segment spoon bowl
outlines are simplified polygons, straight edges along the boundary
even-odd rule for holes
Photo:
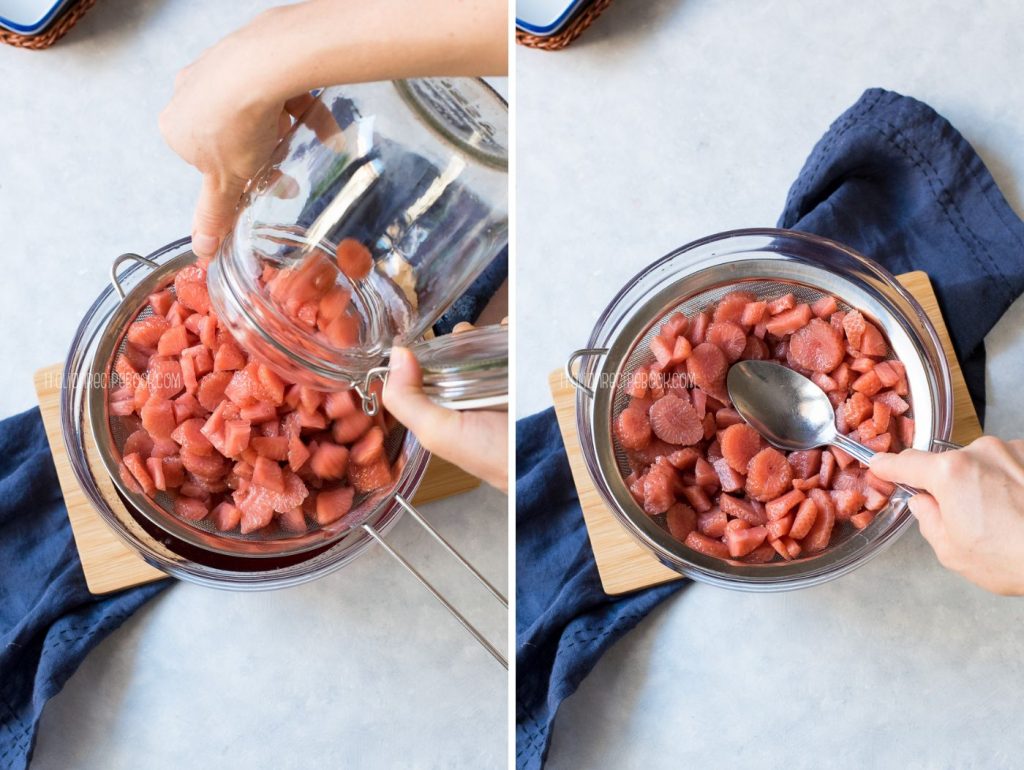
[[[876,453],[838,432],[835,423],[835,411],[825,392],[803,375],[781,364],[771,361],[745,360],[732,365],[727,378],[727,387],[735,408],[742,418],[774,446],[785,451],[799,451],[827,445],[836,446],[867,465]]]

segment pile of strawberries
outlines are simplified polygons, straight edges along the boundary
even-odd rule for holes
[[[125,484],[150,496],[163,492],[172,498],[175,514],[192,522],[210,518],[218,530],[273,534],[305,533],[312,522],[322,526],[338,520],[350,510],[357,495],[387,487],[393,482],[393,470],[383,450],[388,427],[386,416],[367,417],[353,391],[323,392],[285,381],[272,369],[248,356],[211,309],[204,264],[195,264],[178,271],[173,286],[148,297],[152,314],[129,325],[124,352],[117,360],[115,385],[109,396],[109,409],[131,431],[122,450],[121,477]],[[358,242],[344,240],[338,248],[337,265],[325,270],[320,257],[262,276],[282,310],[339,344],[355,344],[358,327],[348,291],[335,283],[339,269],[353,281],[365,277],[372,265],[369,252]]]
[[[820,552],[827,547],[843,521],[863,529],[886,504],[895,487],[873,475],[847,453],[835,448],[783,453],[770,445],[731,408],[725,382],[731,364],[746,359],[777,361],[805,375],[826,392],[835,409],[838,430],[875,451],[897,451],[912,443],[914,432],[905,369],[899,361],[887,358],[889,350],[881,331],[857,310],[841,311],[835,297],[826,296],[812,304],[798,303],[793,293],[767,301],[745,291],[735,291],[690,318],[678,312],[667,319],[649,344],[656,361],[634,373],[626,386],[632,401],[614,420],[614,435],[629,457],[632,473],[625,479],[636,502],[651,516],[663,515],[670,533],[695,551],[723,559],[760,563]]]

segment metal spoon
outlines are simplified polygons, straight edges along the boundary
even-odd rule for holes
[[[726,379],[729,395],[737,412],[772,445],[787,451],[805,450],[826,445],[835,446],[867,465],[876,453],[837,431],[834,409],[826,394],[808,378],[778,363],[768,361],[746,360],[732,366]],[[897,483],[897,487],[912,495],[917,494],[919,490]]]

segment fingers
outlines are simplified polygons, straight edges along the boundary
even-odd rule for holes
[[[908,502],[909,509],[918,521],[922,534],[929,542],[938,537],[943,528],[940,511],[937,501],[930,494],[922,493],[912,496]]]
[[[937,480],[937,463],[941,461],[942,455],[912,449],[908,449],[898,454],[884,453],[876,454],[871,460],[870,471],[884,480],[902,483],[919,488],[933,488]]]
[[[286,112],[296,119],[300,118],[303,113],[312,105],[316,98],[307,92],[294,97],[288,100],[284,104],[284,108]]]
[[[427,450],[455,464],[499,489],[508,491],[507,461],[508,418],[506,413],[486,412],[464,414],[438,406],[423,393],[421,369],[413,354],[405,348],[393,348],[390,367],[383,394],[383,400],[386,407],[396,419],[407,427]]]
[[[237,206],[245,185],[245,180],[219,180],[208,173],[204,178],[194,217],[192,237],[192,249],[197,256],[209,258],[213,257],[223,237],[230,229],[233,223]]]
[[[430,451],[439,453],[449,459],[445,453],[446,439],[458,430],[459,414],[439,406],[429,399],[422,390],[422,373],[419,365],[413,354],[406,348],[397,347],[392,350],[390,368],[383,392],[384,404],[394,417],[416,435],[421,444]]]
[[[452,334],[457,334],[473,330],[475,328],[473,324],[465,321],[461,321],[454,325],[452,329]]]

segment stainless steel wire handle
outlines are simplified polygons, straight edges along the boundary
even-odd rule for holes
[[[593,398],[594,394],[593,389],[578,378],[573,370],[573,365],[580,357],[591,355],[599,356],[608,353],[608,348],[587,348],[574,351],[567,360],[565,366],[565,374],[575,388],[585,393],[588,397]]]
[[[507,670],[508,666],[507,658],[436,588],[408,561],[387,542],[376,529],[368,524],[362,524],[363,529],[392,557],[432,594],[437,601],[468,631],[481,646]],[[419,511],[400,495],[396,495],[395,499],[408,514],[424,529],[482,585],[507,609],[508,599],[475,568],[423,518]]]
[[[120,282],[118,274],[118,270],[123,263],[127,261],[135,261],[148,266],[153,269],[157,269],[160,267],[159,263],[135,253],[124,253],[117,257],[113,262],[110,269],[110,276],[112,284],[121,299],[125,299],[126,293]]]

